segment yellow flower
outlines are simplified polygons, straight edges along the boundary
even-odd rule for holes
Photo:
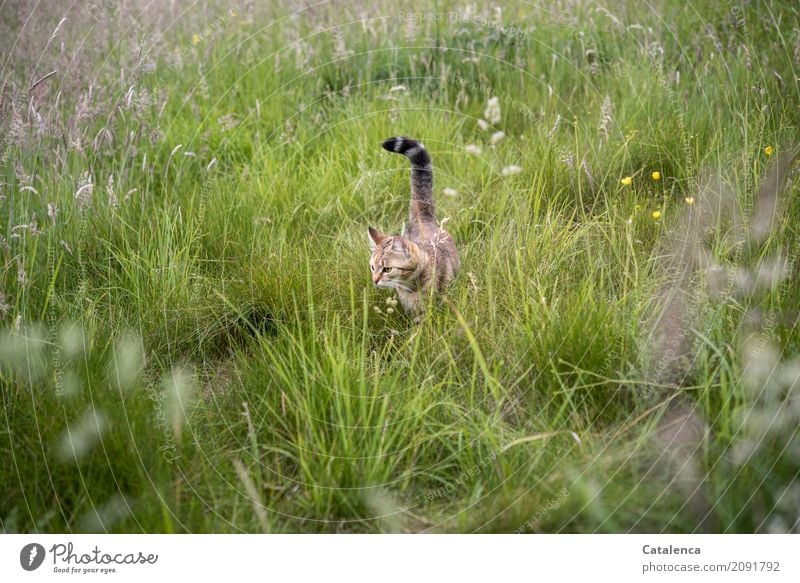
[[[771,156],[774,152],[774,148],[771,146],[767,146],[764,150],[764,152],[766,155],[767,156]]]
[[[696,202],[695,201],[694,197],[686,197],[685,199],[685,203],[688,205],[692,205]]]
[[[632,183],[632,177],[630,176],[628,176],[621,179],[621,184],[625,186],[630,186]]]
[[[651,215],[654,220],[658,220],[660,219],[662,214],[661,211],[657,210],[656,210],[652,212]]]
[[[642,210],[642,206],[638,204],[637,203],[634,207],[635,212],[638,212]]]
[[[192,44],[195,45],[199,44],[199,43],[201,39],[199,35],[198,34],[194,34],[192,37]]]
[[[659,171],[656,171],[652,172],[651,176],[654,181],[659,181],[661,178],[661,174]]]

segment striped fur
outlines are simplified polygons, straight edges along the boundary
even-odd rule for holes
[[[394,137],[387,139],[381,146],[388,151],[406,156],[411,163],[411,185],[412,199],[410,211],[410,217],[412,221],[428,221],[435,222],[435,207],[433,197],[433,173],[430,156],[424,146],[416,141],[405,137]]]
[[[411,139],[403,137],[393,137],[383,142],[383,148],[391,152],[405,155],[410,161],[412,166],[410,218],[402,236],[386,235],[369,226],[368,232],[372,254],[370,261],[373,282],[379,287],[395,289],[402,305],[406,311],[420,315],[427,303],[426,297],[433,293],[442,293],[454,278],[459,266],[459,256],[451,235],[439,227],[436,221],[432,188],[433,182],[431,159],[423,145]]]

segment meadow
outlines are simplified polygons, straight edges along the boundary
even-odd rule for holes
[[[800,74],[800,6],[788,0],[708,2],[618,0],[534,2],[253,2],[113,0],[7,0],[0,4],[0,459],[0,529],[5,532],[520,532],[797,532],[800,528],[800,377],[797,129]],[[438,215],[461,249],[462,268],[449,294],[417,324],[370,281],[367,226],[397,233],[408,213],[408,161],[381,150],[381,141],[396,134],[421,139],[432,155]]]

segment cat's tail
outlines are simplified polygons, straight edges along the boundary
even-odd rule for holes
[[[411,181],[412,198],[410,214],[412,220],[435,221],[435,207],[433,197],[433,174],[430,156],[425,148],[421,143],[406,137],[392,137],[383,142],[382,147],[388,151],[404,155],[410,160],[412,166]]]

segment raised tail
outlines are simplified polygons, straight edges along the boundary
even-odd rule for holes
[[[421,143],[406,137],[392,137],[383,142],[382,147],[388,151],[406,156],[410,161],[412,166],[411,181],[412,198],[410,214],[412,220],[435,221],[435,207],[433,197],[433,174],[430,157],[426,149]]]

